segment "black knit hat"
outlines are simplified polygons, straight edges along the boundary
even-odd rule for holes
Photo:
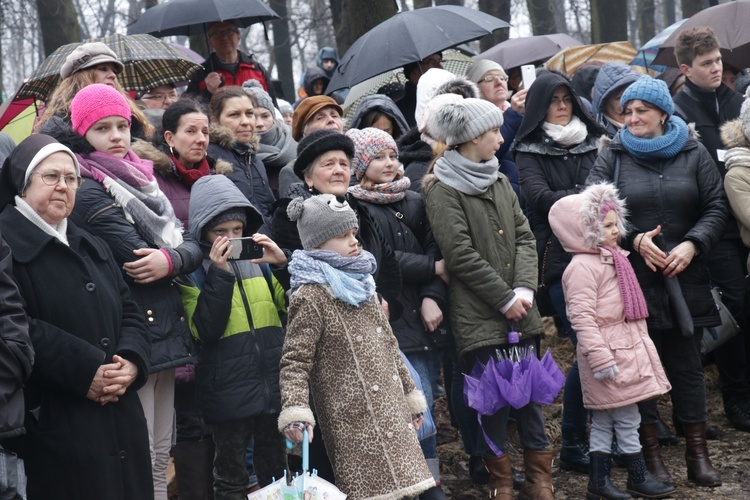
[[[354,158],[355,150],[352,140],[343,134],[330,130],[325,129],[315,131],[302,138],[297,147],[297,158],[294,164],[294,172],[300,179],[304,180],[304,171],[310,165],[321,155],[329,151],[340,150],[344,152],[349,159]]]

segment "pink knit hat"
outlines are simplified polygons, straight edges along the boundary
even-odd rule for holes
[[[76,132],[83,136],[93,124],[99,120],[112,116],[121,116],[131,123],[132,117],[131,110],[125,97],[117,90],[110,86],[102,84],[91,84],[78,91],[70,105],[71,120],[73,128]]]
[[[346,134],[354,143],[355,147],[355,153],[352,164],[352,169],[355,174],[357,180],[361,180],[364,176],[367,169],[372,159],[385,149],[392,149],[398,156],[398,149],[395,141],[391,135],[384,131],[373,127],[361,129],[349,129]]]

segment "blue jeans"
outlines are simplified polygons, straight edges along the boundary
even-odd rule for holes
[[[245,452],[245,466],[249,477],[248,484],[248,488],[258,485],[258,479],[255,473],[254,463],[253,459],[254,455],[254,439],[251,437],[248,442]]]
[[[588,417],[588,413],[584,407],[578,364],[576,359],[571,366],[566,379],[563,395],[562,429],[563,437],[570,436],[585,436]],[[563,324],[567,336],[573,344],[574,348],[577,348],[577,337],[567,317],[565,300],[561,282],[556,282],[548,285],[549,297],[556,312]]]
[[[423,391],[428,407],[434,418],[434,407],[433,384],[439,377],[439,371],[434,370],[436,366],[439,367],[439,356],[437,351],[425,351],[404,353],[420,377]],[[426,459],[437,458],[436,441],[436,434],[420,441],[421,448]],[[437,358],[438,363],[434,363]]]

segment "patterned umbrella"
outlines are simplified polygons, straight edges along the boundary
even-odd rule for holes
[[[547,61],[544,66],[548,69],[556,70],[572,77],[576,70],[580,67],[587,64],[602,64],[610,62],[618,62],[629,63],[635,56],[637,52],[635,48],[627,41],[615,42],[598,44],[574,46],[565,48]]]
[[[638,51],[637,55],[629,64],[634,65],[641,66],[661,72],[665,71],[666,66],[662,65],[654,65],[653,62],[657,54],[660,47],[672,33],[680,27],[688,19],[683,19],[667,27],[654,37],[645,43]]]
[[[118,75],[118,80],[125,90],[148,90],[163,85],[189,80],[190,75],[201,67],[187,55],[166,42],[146,34],[132,35],[115,34],[107,37],[91,39],[80,43],[68,44],[60,47],[47,57],[18,91],[16,98],[30,97],[45,101],[60,82],[60,69],[67,56],[81,43],[94,42],[103,42],[115,52],[124,66],[123,72]]]

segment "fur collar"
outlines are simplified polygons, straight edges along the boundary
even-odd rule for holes
[[[136,140],[132,145],[132,150],[141,158],[153,161],[155,171],[159,173],[163,178],[173,173],[172,168],[172,163],[168,155],[150,142],[140,140]],[[209,156],[207,159],[210,167],[213,168],[216,174],[227,175],[233,171],[232,165],[227,161],[220,159],[216,160]]]
[[[237,141],[236,137],[233,131],[227,127],[217,124],[211,124],[209,128],[210,142],[219,146],[225,149],[232,149]],[[260,151],[259,138],[256,133],[254,136],[251,144],[256,152]]]
[[[421,181],[422,185],[422,190],[425,196],[426,197],[430,191],[439,180],[432,172],[428,174],[424,175]]]

